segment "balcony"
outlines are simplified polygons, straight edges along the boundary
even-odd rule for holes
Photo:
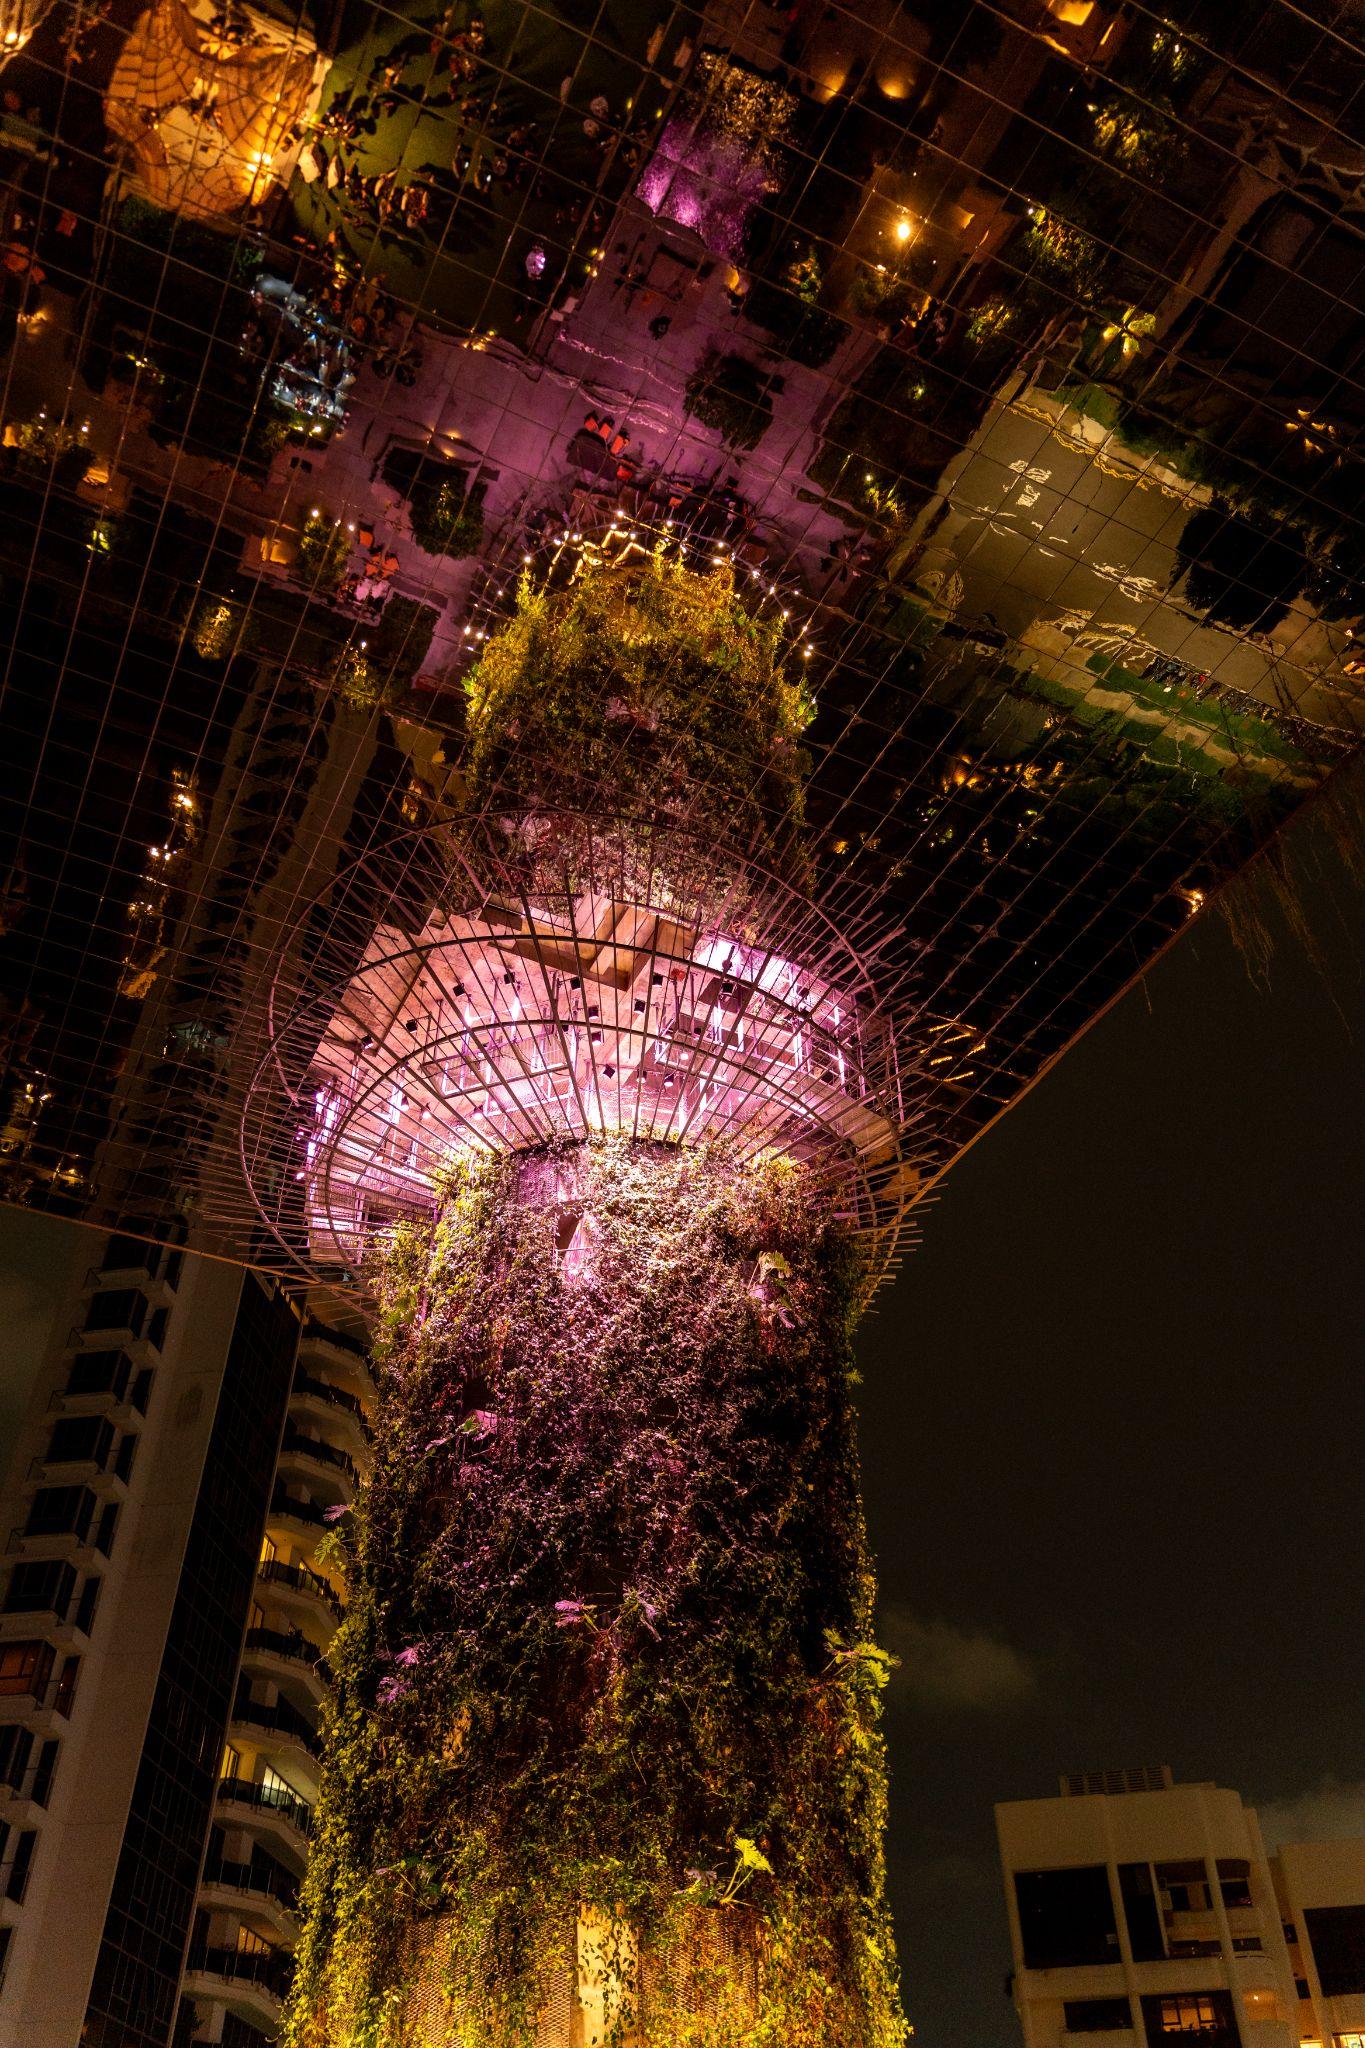
[[[300,1468],[305,1476],[316,1483],[320,1480],[348,1500],[360,1476],[357,1466],[349,1454],[328,1443],[305,1435],[290,1425],[286,1427],[279,1458],[279,1465],[282,1471],[286,1466]]]
[[[306,1801],[286,1786],[266,1784],[227,1776],[219,1781],[216,1795],[224,1821],[247,1827],[298,1860],[305,1858],[313,1810]]]
[[[199,2002],[214,2002],[273,2035],[278,2025],[292,1970],[292,1958],[277,1950],[258,1951],[201,1947],[190,1950],[182,1988],[184,1996]]]
[[[271,1750],[292,1748],[315,1760],[321,1756],[321,1743],[317,1731],[297,1710],[284,1699],[269,1706],[243,1697],[234,1706],[230,1723],[230,1735],[234,1730],[254,1742],[258,1748]]]
[[[298,1935],[299,1883],[281,1871],[272,1871],[248,1864],[225,1862],[205,1871],[200,1886],[198,1904],[205,1911],[234,1913],[261,1923],[281,1946],[291,1948]]]
[[[83,1283],[86,1288],[101,1294],[136,1291],[142,1294],[152,1307],[173,1306],[175,1298],[174,1292],[165,1279],[158,1277],[155,1269],[159,1258],[158,1247],[148,1243],[143,1256],[136,1256],[130,1246],[119,1262],[87,1269]]]
[[[9,1759],[4,1779],[0,1781],[0,1824],[22,1829],[36,1827],[48,1804],[57,1757],[54,1745],[38,1742],[33,1736],[19,1736],[9,1746]]]
[[[58,1611],[54,1605],[37,1610],[7,1610],[0,1613],[0,1652],[9,1642],[39,1638],[59,1651],[81,1651],[88,1647],[89,1635],[77,1621]]]
[[[362,1404],[356,1396],[327,1382],[300,1371],[295,1376],[289,1404],[291,1418],[313,1422],[321,1429],[332,1431],[348,1444],[358,1459],[366,1460],[370,1445],[370,1433]]]
[[[21,1726],[42,1738],[50,1738],[65,1730],[75,1700],[78,1665],[70,1661],[62,1672],[50,1675],[41,1665],[30,1675],[0,1677],[0,1726]]]
[[[141,1344],[132,1347],[80,1351],[70,1360],[65,1387],[52,1395],[50,1406],[66,1416],[102,1415],[121,1428],[133,1427],[146,1413],[152,1375],[145,1348]]]
[[[258,1588],[274,1602],[287,1608],[298,1606],[308,1620],[324,1619],[324,1624],[334,1625],[342,1619],[344,1611],[341,1600],[328,1583],[306,1565],[289,1565],[277,1559],[262,1561],[258,1569]]]
[[[326,1512],[318,1503],[292,1494],[285,1488],[277,1485],[272,1495],[267,1520],[269,1524],[284,1524],[297,1531],[305,1531],[311,1538],[321,1534],[330,1526]]]
[[[305,1323],[299,1347],[301,1360],[308,1359],[311,1363],[327,1366],[356,1381],[367,1394],[373,1392],[373,1379],[368,1347],[364,1342],[310,1318]]]
[[[135,1344],[141,1337],[146,1322],[147,1302],[138,1288],[124,1288],[96,1294],[88,1304],[84,1326],[72,1332],[72,1341],[79,1342],[88,1337],[94,1344],[123,1347]]]
[[[101,1503],[111,1501],[121,1503],[127,1500],[129,1491],[128,1479],[117,1471],[115,1458],[111,1455],[102,1462],[92,1459],[57,1459],[38,1457],[32,1460],[28,1469],[28,1479],[47,1485],[83,1484]]]
[[[243,1666],[250,1675],[267,1679],[284,1689],[295,1688],[316,1709],[326,1695],[328,1683],[323,1650],[298,1630],[277,1630],[266,1627],[248,1629],[244,1645]]]

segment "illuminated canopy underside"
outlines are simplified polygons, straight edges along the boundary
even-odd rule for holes
[[[280,1240],[330,1276],[353,1272],[375,1227],[430,1207],[441,1171],[462,1158],[615,1132],[664,1143],[736,1142],[745,1154],[793,1156],[827,1179],[834,1210],[864,1238],[871,1270],[883,1271],[919,1175],[903,1141],[908,1119],[894,1038],[854,951],[814,908],[769,886],[773,910],[760,939],[736,903],[733,924],[625,901],[608,888],[531,905],[505,870],[490,891],[488,860],[480,859],[477,909],[433,912],[415,935],[383,923],[347,985],[304,993],[276,982],[273,1039],[249,1089],[243,1119],[243,1165],[262,1215]],[[292,1183],[280,1181],[279,1158],[292,1157]]]

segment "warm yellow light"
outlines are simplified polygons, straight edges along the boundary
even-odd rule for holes
[[[903,217],[897,221],[895,229],[896,239],[903,244],[911,238],[912,228],[909,218]]]

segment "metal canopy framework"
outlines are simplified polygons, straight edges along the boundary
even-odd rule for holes
[[[804,1150],[835,1176],[885,1261],[907,1202],[1358,748],[1360,336],[1365,39],[1353,9],[1279,1],[1234,24],[1211,0],[1142,4],[714,4],[666,11],[499,1],[394,11],[350,0],[329,20],[159,10],[25,14],[0,141],[10,229],[2,276],[0,1014],[4,1198],[204,1242],[291,1275],[353,1270],[357,1221],[418,1198],[448,1149],[615,1125],[668,1136],[726,1127]],[[734,582],[809,674],[814,898],[788,905],[761,955],[732,930],[668,929],[660,906],[568,893],[553,919],[518,899],[445,900],[463,817],[464,678],[526,577],[539,587],[657,547]],[[188,163],[213,166],[190,193],[151,165],[171,117]],[[323,1119],[327,1192],[304,1199],[297,1180]],[[780,1133],[749,1117],[758,1100],[785,1105]],[[330,67],[312,100],[314,44]]]

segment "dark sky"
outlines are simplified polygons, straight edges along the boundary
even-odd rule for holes
[[[865,1480],[889,1645],[904,1657],[887,1710],[893,1779],[889,1862],[910,2017],[923,2048],[1019,2048],[1018,2027],[1002,1989],[1009,1948],[994,1853],[993,1802],[1053,1793],[1061,1770],[1165,1762],[1183,1779],[1213,1779],[1244,1792],[1283,1840],[1316,1832],[1365,1833],[1365,1600],[1362,1569],[1361,1183],[1365,1157],[1365,891],[1350,882],[1321,827],[1308,824],[1291,848],[1324,974],[1282,927],[1268,992],[1251,983],[1221,916],[1207,912],[1157,968],[949,1175],[898,1281],[862,1334]]]

